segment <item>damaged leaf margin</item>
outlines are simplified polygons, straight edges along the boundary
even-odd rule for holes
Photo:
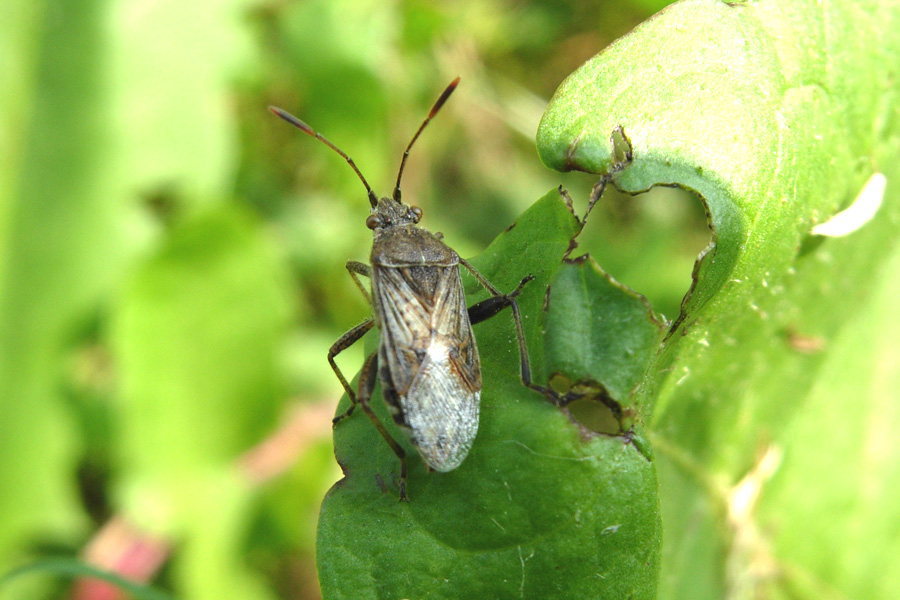
[[[818,49],[836,46],[832,22],[845,16],[872,21],[879,12],[870,7],[850,8],[851,15],[827,14],[813,3],[797,3],[787,7],[765,2],[733,5],[711,0],[694,0],[673,4],[579,68],[560,86],[542,120],[537,137],[540,156],[550,168],[604,173],[616,162],[607,139],[620,126],[633,148],[634,162],[612,178],[618,189],[636,195],[656,185],[680,187],[695,193],[704,204],[712,234],[710,244],[697,258],[690,286],[668,336],[681,335],[704,314],[721,290],[742,286],[748,297],[770,272],[785,270],[814,227],[850,203],[874,170],[864,151],[874,132],[871,120],[858,130],[850,128],[876,100],[868,98],[869,106],[853,105],[850,115],[835,94],[849,86],[844,75],[832,72]],[[672,358],[663,351],[659,366],[663,371]],[[666,39],[666,44],[647,43],[654,39]]]
[[[865,378],[879,380],[879,364],[892,359],[859,343],[853,323],[871,310],[871,295],[896,276],[885,266],[896,253],[900,212],[896,190],[900,121],[896,57],[900,51],[900,6],[892,2],[725,2],[694,0],[674,4],[580,68],[558,89],[538,133],[540,157],[553,168],[603,173],[613,162],[606,139],[620,125],[633,145],[634,163],[613,178],[619,189],[635,194],[656,185],[679,186],[698,194],[706,206],[713,241],[696,262],[692,287],[638,394],[656,452],[663,519],[666,531],[659,597],[707,599],[756,595],[819,598],[824,590],[846,597],[891,597],[886,577],[897,559],[859,562],[855,557],[874,554],[872,532],[896,529],[895,511],[889,509],[896,453],[873,471],[866,429],[887,419],[883,406],[895,398],[866,393]],[[737,524],[724,516],[729,498],[771,455],[785,456],[784,465],[760,480],[759,499]],[[842,223],[837,236],[824,224],[852,204],[850,224]],[[834,484],[834,478],[851,479],[855,473],[869,473],[871,488]],[[897,557],[893,541],[873,555]],[[871,421],[857,428],[848,424],[860,414]],[[832,391],[839,373],[844,378],[842,393]],[[853,199],[867,200],[860,211]]]

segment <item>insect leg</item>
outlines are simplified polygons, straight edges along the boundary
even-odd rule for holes
[[[594,185],[590,194],[588,207],[582,219],[582,224],[586,223],[588,217],[595,205],[603,195],[605,188],[612,179],[612,173],[607,173],[600,178]]]
[[[581,219],[582,223],[586,223],[588,217],[594,206],[602,196],[606,186],[612,181],[614,175],[623,170],[633,162],[633,150],[629,141],[625,134],[621,125],[618,125],[613,131],[610,137],[611,150],[614,157],[616,157],[616,162],[610,168],[593,187],[590,195],[588,208],[583,218]]]
[[[374,326],[374,319],[368,319],[345,333],[333,344],[329,350],[327,358],[331,367],[341,383],[351,402],[350,406],[346,412],[334,418],[333,421],[335,424],[342,419],[349,416],[353,411],[358,401],[356,395],[349,384],[334,360],[338,354],[352,345],[359,340]]]
[[[375,385],[377,370],[377,360],[378,354],[376,350],[367,357],[360,372],[359,380],[358,401],[380,434],[391,448],[394,453],[400,461],[400,470],[399,493],[401,501],[408,501],[406,494],[407,464],[405,452],[401,446],[390,434],[372,410],[369,403],[372,391]]]
[[[508,306],[512,309],[515,325],[520,354],[520,372],[523,383],[530,388],[545,393],[545,388],[532,383],[531,371],[523,325],[519,308],[515,298],[521,291],[525,284],[534,279],[534,275],[529,275],[523,279],[514,291],[509,294],[503,294],[494,286],[470,264],[460,257],[460,264],[470,271],[473,275],[493,296],[470,307],[468,311],[471,323],[477,323],[483,321],[495,315]]]
[[[514,291],[508,294],[495,295],[475,304],[468,308],[468,312],[471,323],[475,324],[487,320],[513,304],[513,299],[519,295],[525,284],[534,279],[534,276],[530,275],[523,279]]]
[[[370,306],[372,304],[370,294],[359,278],[360,275],[367,277],[371,277],[371,267],[363,263],[355,261],[347,261],[346,266],[347,270],[357,286],[365,297]]]

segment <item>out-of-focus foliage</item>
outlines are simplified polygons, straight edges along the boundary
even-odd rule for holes
[[[365,260],[369,241],[365,195],[352,172],[328,149],[271,117],[264,106],[275,103],[302,117],[353,156],[376,190],[390,189],[402,148],[441,88],[458,74],[463,84],[413,152],[404,182],[404,196],[424,207],[428,228],[442,231],[464,257],[478,253],[540,194],[563,181],[583,203],[591,179],[556,175],[539,164],[532,139],[548,97],[570,71],[665,3],[583,3],[478,1],[462,3],[315,0],[290,2],[137,0],[7,0],[0,9],[0,431],[0,572],[40,555],[78,552],[112,514],[123,516],[141,530],[175,543],[160,582],[183,598],[306,598],[318,595],[311,559],[318,502],[339,472],[331,456],[328,410],[306,434],[308,443],[288,472],[260,487],[238,458],[277,429],[293,406],[336,400],[340,390],[323,357],[334,338],[369,312],[342,268],[347,259]],[[594,214],[604,242],[589,249],[614,276],[648,295],[657,309],[671,316],[689,282],[690,263],[707,239],[702,210],[685,201],[607,202]],[[28,577],[0,590],[2,598],[61,597],[66,585]],[[362,350],[350,350],[340,361],[352,373]]]

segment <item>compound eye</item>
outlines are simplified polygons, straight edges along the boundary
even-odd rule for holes
[[[418,222],[421,218],[423,213],[422,209],[417,206],[414,206],[410,207],[410,212],[412,212],[415,217],[415,221]]]
[[[373,214],[372,214],[367,217],[366,222],[366,226],[370,229],[374,230],[375,228],[379,226],[380,222],[380,218]]]

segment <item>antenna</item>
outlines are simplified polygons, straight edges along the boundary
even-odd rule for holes
[[[401,200],[401,194],[400,183],[405,166],[412,147],[424,129],[441,108],[455,89],[460,81],[460,77],[456,77],[444,90],[415,134],[404,151],[399,170],[396,185],[393,194],[393,200],[399,203]]]
[[[267,108],[274,114],[299,129],[303,132],[321,141],[345,159],[360,179],[367,190],[369,200],[372,208],[376,208],[378,203],[378,198],[354,162],[348,155],[319,133],[314,130],[301,120],[280,108],[273,106]],[[439,102],[446,99],[450,92],[446,91]],[[436,108],[431,110],[436,113]]]

